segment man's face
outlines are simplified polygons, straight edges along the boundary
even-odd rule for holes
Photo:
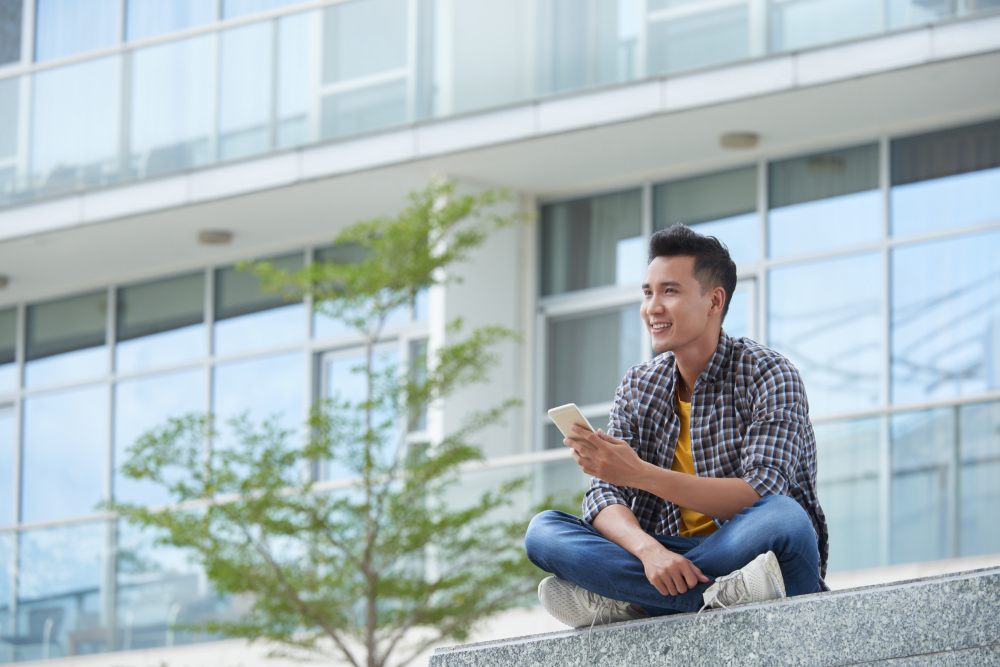
[[[703,335],[708,330],[713,309],[713,294],[718,302],[717,290],[707,290],[703,293],[701,286],[694,276],[695,257],[687,256],[657,257],[648,266],[643,287],[644,299],[641,308],[641,314],[650,336],[653,350],[657,354],[669,351],[675,351]]]

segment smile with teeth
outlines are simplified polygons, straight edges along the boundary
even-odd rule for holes
[[[654,331],[658,331],[663,330],[667,328],[672,325],[665,323],[654,323],[650,326]]]

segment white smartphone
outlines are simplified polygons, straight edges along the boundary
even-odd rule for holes
[[[557,407],[548,410],[548,414],[560,431],[564,437],[586,442],[571,429],[574,424],[593,432],[596,432],[574,403],[569,404]]]

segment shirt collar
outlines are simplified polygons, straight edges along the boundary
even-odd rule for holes
[[[708,364],[701,374],[696,382],[692,394],[696,393],[700,387],[706,383],[713,383],[723,377],[729,365],[734,345],[731,338],[726,334],[724,330],[720,330],[719,342],[716,349]],[[669,353],[672,363],[667,388],[672,402],[675,406],[678,399],[676,393],[678,384],[677,379],[679,372],[673,353]]]

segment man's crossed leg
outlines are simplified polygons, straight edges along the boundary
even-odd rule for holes
[[[550,510],[537,515],[529,526],[525,540],[528,557],[536,566],[561,580],[613,601],[632,604],[628,611],[630,617],[652,616],[697,611],[710,600],[704,595],[718,578],[722,584],[762,555],[772,551],[780,568],[778,575],[783,593],[792,596],[820,591],[819,556],[816,535],[808,515],[797,502],[786,496],[766,496],[736,515],[716,532],[704,537],[654,536],[665,548],[690,560],[709,580],[677,595],[662,595],[647,579],[642,562],[626,550],[603,537],[590,524],[570,514]],[[724,596],[717,600],[723,604],[763,601],[755,598],[751,590],[750,595]],[[708,596],[714,598],[715,589]]]

